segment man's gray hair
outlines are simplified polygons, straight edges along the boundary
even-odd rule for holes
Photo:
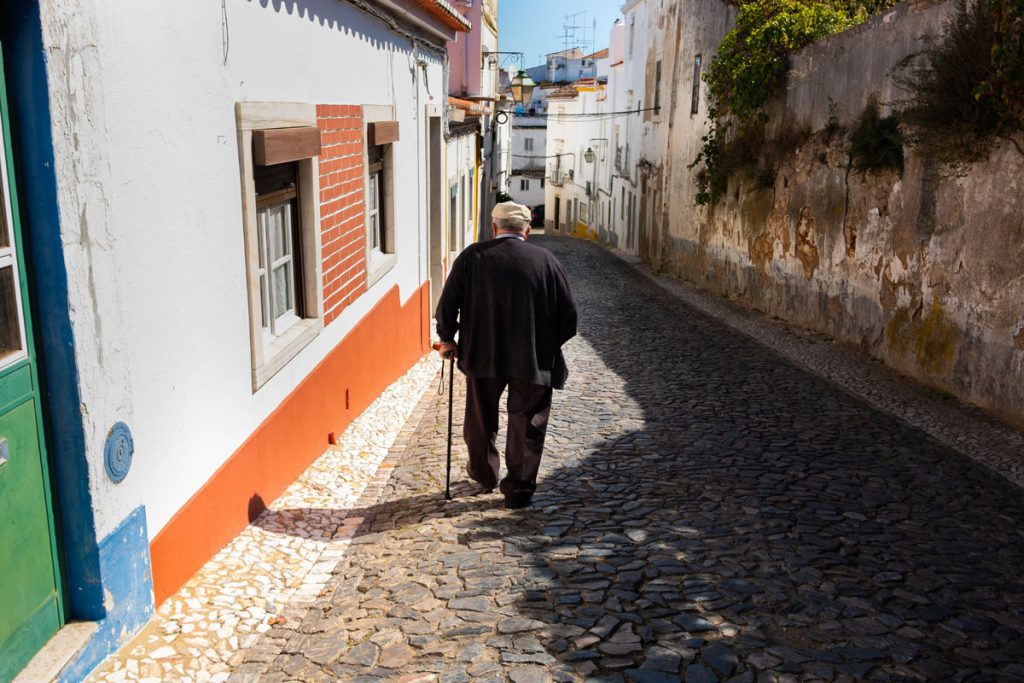
[[[517,218],[497,218],[494,222],[499,229],[517,232],[524,232],[529,225],[529,221]]]

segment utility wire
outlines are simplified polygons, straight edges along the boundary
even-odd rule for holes
[[[513,113],[514,119],[548,119],[553,117],[557,119],[570,120],[603,119],[636,114],[651,111],[659,111],[660,107],[647,108],[610,112],[582,113],[555,113],[519,114]]]
[[[557,158],[563,156],[567,156],[574,155],[574,152],[570,152],[568,153],[564,153],[546,156],[532,155],[528,155],[512,154],[511,156],[519,158],[534,159],[542,159]]]

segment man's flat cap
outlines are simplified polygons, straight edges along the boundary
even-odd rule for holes
[[[492,219],[517,219],[528,222],[531,220],[531,213],[529,207],[510,201],[496,204],[492,212]]]

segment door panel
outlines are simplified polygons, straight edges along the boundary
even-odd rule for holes
[[[7,458],[0,468],[0,545],[6,550],[0,561],[0,603],[3,607],[0,627],[0,681],[19,670],[60,626],[56,573],[50,540],[50,521],[42,467],[34,400],[26,400],[0,415],[0,459]],[[25,367],[19,371],[27,375],[29,369]]]
[[[0,681],[12,678],[61,626],[63,617],[54,527],[42,426],[42,416],[38,402],[38,382],[33,353],[31,320],[26,306],[25,263],[20,250],[21,238],[15,188],[3,64],[0,58],[0,187],[0,550]]]

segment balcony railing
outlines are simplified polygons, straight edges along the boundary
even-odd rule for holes
[[[574,170],[570,168],[557,168],[551,167],[548,176],[550,182],[554,185],[561,186],[568,182],[572,181],[574,177]]]

